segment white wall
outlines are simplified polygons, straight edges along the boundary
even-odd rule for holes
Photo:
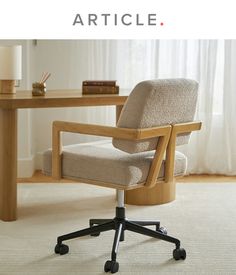
[[[33,174],[35,169],[34,160],[35,159],[34,154],[34,143],[32,129],[32,123],[33,125],[32,116],[32,110],[30,109],[18,110],[18,171],[18,177],[29,177]],[[22,84],[19,89],[27,89],[27,90],[31,89],[31,84],[34,77],[34,45],[32,40],[25,40],[21,41],[23,48],[23,73]]]
[[[31,176],[34,170],[33,155],[33,151],[32,128],[32,121],[31,110],[26,109],[24,110],[18,110],[18,177],[26,176]],[[26,40],[0,40],[0,45],[22,45],[22,79],[20,83],[20,87],[16,89],[21,90],[30,89],[31,78],[33,77],[34,71],[32,51],[32,41]]]

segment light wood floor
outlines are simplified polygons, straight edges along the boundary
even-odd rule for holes
[[[216,183],[223,182],[221,183],[228,182],[235,182],[236,184],[236,176],[231,176],[217,175],[201,174],[199,175],[191,175],[185,176],[181,178],[180,178],[176,181],[181,182],[188,183],[188,182],[207,183]]]
[[[221,183],[228,182],[235,182],[236,184],[236,176],[230,176],[216,175],[212,175],[203,174],[199,175],[191,175],[180,178],[176,181],[181,182],[187,183],[196,182],[201,183],[212,182],[212,183],[219,182],[223,182]],[[41,171],[37,170],[31,178],[20,178],[18,179],[18,183],[48,183],[52,183],[56,181],[51,178],[51,177],[43,175]],[[66,180],[62,180],[62,182],[72,182],[74,181]]]

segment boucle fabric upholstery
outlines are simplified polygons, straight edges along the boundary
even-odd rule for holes
[[[63,147],[62,164],[62,176],[74,179],[87,179],[122,185],[135,185],[146,180],[152,159],[154,155],[154,151],[145,152],[134,154],[129,154],[113,147],[110,141],[98,142],[72,145]],[[186,158],[181,152],[176,152],[174,175],[182,175],[185,173],[187,162]],[[43,173],[51,176],[51,150],[47,150],[43,156]],[[159,173],[159,178],[163,178],[164,174],[164,160]]]
[[[196,108],[198,83],[194,80],[182,79],[164,79],[160,80],[154,80],[144,81],[136,85],[135,87],[129,96],[124,106],[117,124],[118,127],[129,128],[146,128],[171,124],[187,122],[193,121]],[[129,153],[133,153],[156,149],[157,142],[157,138],[136,142],[117,139],[113,139],[113,144],[116,148]],[[178,136],[176,145],[180,145],[188,143],[189,135]]]

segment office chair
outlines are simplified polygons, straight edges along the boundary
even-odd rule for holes
[[[156,220],[140,220],[136,221],[127,219],[125,214],[124,197],[124,191],[142,187],[150,188],[158,184],[159,179],[166,180],[164,175],[184,175],[186,168],[186,158],[181,152],[175,152],[175,145],[180,145],[188,143],[190,132],[201,129],[201,122],[193,122],[196,106],[198,85],[195,81],[186,79],[166,79],[145,81],[136,85],[129,96],[124,106],[116,127],[93,125],[59,121],[54,121],[53,128],[52,150],[48,150],[44,155],[44,164],[43,173],[52,175],[55,179],[66,178],[72,179],[80,182],[98,185],[117,189],[117,205],[114,219],[90,219],[88,228],[57,237],[55,253],[62,255],[68,253],[69,247],[63,241],[87,235],[99,236],[102,231],[115,230],[111,255],[111,259],[106,261],[104,268],[105,272],[116,273],[119,269],[117,258],[119,242],[124,240],[125,236],[124,231],[128,230],[151,237],[166,241],[174,244],[173,259],[178,260],[186,258],[186,251],[182,248],[178,239],[168,235],[166,229],[160,226],[160,222]],[[111,137],[113,142],[83,144],[61,147],[61,132],[69,132],[92,135]],[[146,226],[155,226],[154,231]]]

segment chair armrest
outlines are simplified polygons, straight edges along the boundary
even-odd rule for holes
[[[100,136],[117,138],[121,139],[130,140],[140,140],[162,136],[164,136],[171,131],[171,125],[156,127],[140,129],[136,129],[124,128],[108,126],[104,126],[93,124],[87,124],[70,122],[60,121],[53,121],[53,131],[66,132],[78,133],[83,134]]]
[[[176,135],[185,133],[189,133],[193,131],[197,131],[201,129],[202,123],[203,122],[190,122],[186,123],[183,123],[171,125],[173,126],[172,134],[176,134]]]
[[[140,129],[134,129],[105,126],[98,125],[77,123],[61,121],[53,121],[52,146],[52,174],[53,178],[57,179],[61,179],[61,155],[62,151],[61,138],[61,132],[68,132],[84,134],[117,138],[122,139],[135,141],[140,140],[157,137],[163,138],[168,141],[169,139],[172,127],[171,125],[150,128]]]

